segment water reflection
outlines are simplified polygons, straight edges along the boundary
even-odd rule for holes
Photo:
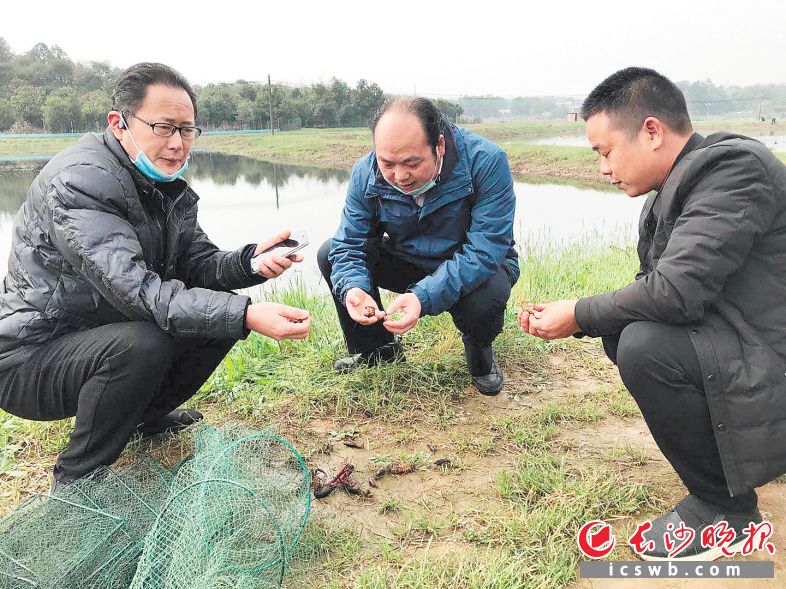
[[[585,135],[581,134],[582,135],[576,135],[558,136],[529,140],[525,142],[534,145],[560,146],[573,147],[591,147]]]
[[[47,161],[34,161],[12,162],[13,161],[0,162],[0,219],[4,216],[12,216],[22,204],[32,181],[44,166]],[[4,225],[0,221],[0,235],[6,235],[3,231]],[[0,252],[4,251],[2,245],[0,245]]]
[[[291,180],[295,180],[308,178],[327,182],[332,181],[344,182],[349,179],[350,172],[346,170],[323,169],[312,167],[276,164],[269,162],[260,161],[249,158],[202,152],[194,152],[186,178],[193,180],[211,179],[214,184],[226,186],[232,186],[239,182],[244,182],[252,186],[259,186],[263,184],[282,187],[286,186]]]
[[[332,236],[339,223],[349,178],[349,171],[287,166],[238,157],[201,153],[195,153],[186,178],[200,196],[199,215],[201,226],[218,246],[225,249],[234,249],[246,243],[256,243],[285,228],[308,231],[311,243],[304,251],[306,259],[291,276],[297,275],[310,285],[320,284],[314,255],[322,242]],[[603,192],[562,185],[532,184],[517,182],[515,186],[518,201],[515,230],[517,240],[547,240],[553,243],[574,241],[590,235],[599,242],[629,242],[635,238],[635,225],[644,199],[630,199],[622,193]],[[5,274],[10,245],[10,230],[14,215],[24,199],[30,184],[45,162],[25,162],[17,165],[0,164],[0,277]],[[279,279],[274,284],[287,281]]]

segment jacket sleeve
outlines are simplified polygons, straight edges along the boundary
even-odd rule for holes
[[[223,251],[213,244],[197,222],[195,227],[193,239],[182,261],[184,267],[185,283],[190,287],[197,287],[225,291],[249,287],[265,282],[266,278],[254,274],[244,266],[243,258],[251,244],[247,244],[235,251]]]
[[[678,325],[700,322],[728,279],[745,261],[755,240],[767,230],[774,216],[775,196],[765,170],[756,156],[748,152],[732,157],[727,157],[714,162],[687,196],[682,212],[677,219],[664,252],[652,271],[620,290],[582,299],[576,305],[576,322],[586,334],[594,337],[618,333],[631,322],[646,320]]]
[[[66,168],[54,176],[47,190],[46,205],[52,210],[45,217],[51,239],[68,263],[97,289],[110,304],[130,320],[155,322],[163,331],[174,336],[203,336],[221,338],[243,339],[247,335],[244,324],[249,297],[200,288],[189,289],[179,280],[162,281],[158,274],[147,269],[136,233],[126,217],[127,203],[120,180],[110,172],[94,165],[81,165]]]
[[[421,303],[423,315],[437,315],[450,308],[463,296],[473,291],[497,272],[513,244],[513,227],[516,201],[511,173],[506,155],[502,150],[495,150],[480,168],[477,174],[473,174],[476,195],[465,243],[452,258],[441,264],[435,272],[411,286],[409,290],[416,295]]]
[[[360,173],[361,162],[354,167],[348,188],[348,192],[339,227],[332,241],[328,258],[331,265],[331,279],[334,295],[343,303],[347,291],[356,287],[370,293],[372,288],[371,278],[367,266],[369,240],[376,236],[376,223],[370,202],[365,196],[365,175]]]

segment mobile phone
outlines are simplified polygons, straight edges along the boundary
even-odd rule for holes
[[[251,258],[251,268],[255,273],[259,273],[259,266],[262,256],[272,253],[282,257],[289,257],[306,247],[309,243],[308,237],[305,231],[293,232],[290,237],[274,245],[256,256]]]

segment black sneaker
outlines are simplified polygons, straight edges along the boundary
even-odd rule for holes
[[[757,524],[762,522],[762,516],[758,509],[748,515],[733,515],[720,513],[712,506],[694,495],[688,495],[671,510],[652,522],[652,527],[643,534],[644,542],[653,541],[653,547],[638,555],[642,559],[648,561],[674,560],[679,561],[713,561],[724,556],[721,546],[702,547],[702,532],[709,526],[724,521],[728,524],[728,528],[733,529],[736,535],[734,541],[725,548],[730,552],[735,552],[742,548],[746,540],[743,531],[752,522]],[[672,533],[682,525],[694,529],[695,535],[691,543],[676,556],[669,558],[670,550],[666,548],[664,534],[668,533],[673,545],[672,550],[683,542],[685,538],[678,538]]]
[[[136,431],[137,434],[141,434],[143,438],[149,438],[165,432],[173,434],[181,431],[203,419],[203,415],[199,411],[192,409],[176,409],[152,422],[139,424]]]
[[[471,376],[472,383],[481,394],[488,396],[495,396],[500,392],[504,384],[504,376],[500,368],[495,359],[493,359],[491,372],[489,374],[480,376]]]
[[[334,361],[333,366],[334,371],[340,373],[345,373],[350,372],[359,367],[366,366],[374,366],[380,363],[406,362],[400,336],[396,336],[393,341],[377,348],[369,352],[356,354]]]

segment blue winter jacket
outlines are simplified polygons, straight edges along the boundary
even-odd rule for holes
[[[426,193],[423,205],[420,209],[412,197],[401,194],[386,182],[379,171],[373,151],[354,163],[340,225],[332,241],[329,259],[332,265],[331,279],[335,295],[343,302],[348,290],[355,286],[369,293],[372,288],[368,265],[369,242],[376,241],[376,245],[426,271],[429,275],[408,288],[421,302],[423,315],[436,315],[451,308],[462,297],[470,293],[503,267],[514,284],[519,275],[518,256],[514,248],[513,227],[516,199],[507,157],[503,150],[485,138],[445,122],[446,148],[445,163],[437,185]]]

